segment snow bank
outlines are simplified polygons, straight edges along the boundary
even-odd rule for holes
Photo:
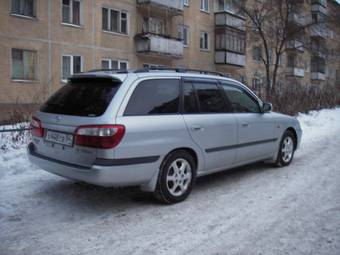
[[[318,111],[312,111],[307,114],[298,114],[297,119],[299,120],[301,127],[303,131],[301,148],[306,148],[309,144],[320,141],[324,137],[329,135],[327,134],[334,133],[339,128],[340,122],[340,107],[335,109],[325,109]]]

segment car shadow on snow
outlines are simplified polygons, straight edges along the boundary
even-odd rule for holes
[[[138,187],[116,188],[105,188],[79,182],[75,182],[62,179],[57,180],[53,179],[44,184],[39,193],[46,199],[53,200],[53,203],[65,204],[64,208],[71,204],[72,210],[92,211],[97,212],[102,210],[104,211],[116,208],[127,208],[136,204],[148,206],[162,205],[153,198],[152,194],[141,192]],[[273,171],[277,171],[277,169],[268,164],[260,163],[253,164],[224,171],[198,178],[192,194],[196,199],[203,192],[212,192],[222,186],[231,189],[237,185],[247,184],[244,181],[253,176],[260,175],[264,172],[272,170]]]

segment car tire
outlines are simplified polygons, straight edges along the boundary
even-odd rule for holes
[[[296,140],[294,135],[291,131],[287,130],[286,130],[283,135],[281,140],[277,157],[275,164],[276,166],[281,167],[289,165],[293,159],[296,146]]]
[[[154,193],[154,197],[158,200],[163,203],[170,204],[181,202],[185,200],[190,194],[194,184],[196,177],[196,164],[191,154],[186,151],[182,150],[178,150],[171,153],[164,159],[161,165],[157,183],[156,189]]]

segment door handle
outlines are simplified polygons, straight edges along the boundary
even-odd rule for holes
[[[193,126],[190,128],[194,131],[199,131],[203,130],[203,127],[199,126]]]
[[[242,125],[242,127],[248,127],[249,125],[249,123],[247,122],[243,122]]]

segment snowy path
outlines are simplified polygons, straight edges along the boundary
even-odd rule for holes
[[[121,189],[105,189],[83,184],[76,184],[40,170],[28,163],[23,150],[0,155],[0,254],[162,254],[340,254],[340,108],[336,110],[326,110],[310,115],[299,116],[304,133],[301,149],[295,154],[295,159],[289,167],[278,169],[261,163],[221,173],[199,179],[196,186],[187,201],[171,206],[158,205],[149,195],[140,193],[137,188]]]

